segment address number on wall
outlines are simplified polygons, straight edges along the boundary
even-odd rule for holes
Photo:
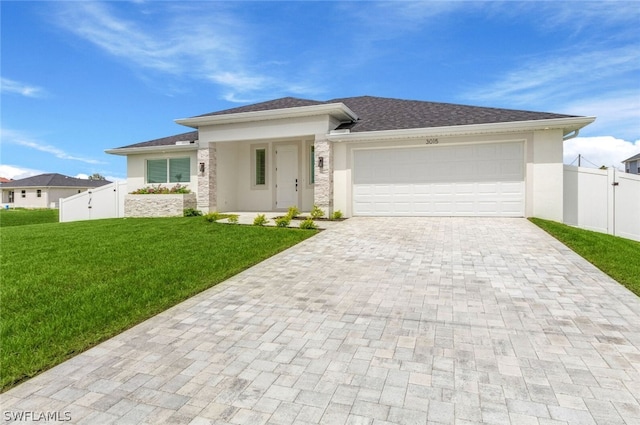
[[[438,144],[439,142],[438,138],[429,138],[431,139],[426,139],[425,143],[429,145],[430,144]]]

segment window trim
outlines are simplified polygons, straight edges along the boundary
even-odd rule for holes
[[[269,187],[269,166],[270,162],[269,151],[269,143],[263,143],[261,144],[254,144],[250,145],[251,159],[251,175],[250,186],[251,190],[267,190]],[[264,184],[257,184],[257,151],[264,151]]]

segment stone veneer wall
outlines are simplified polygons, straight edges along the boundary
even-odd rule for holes
[[[197,208],[205,212],[209,212],[217,210],[217,192],[216,169],[217,160],[216,147],[216,143],[209,143],[207,147],[197,150],[198,174],[198,185]],[[205,172],[200,171],[200,163],[205,163]]]
[[[190,193],[188,194],[144,195],[136,195],[128,194],[125,196],[124,217],[166,217],[183,216],[183,210],[187,208],[197,208],[196,194]]]
[[[314,202],[318,206],[325,212],[325,216],[330,216],[333,212],[333,155],[331,142],[325,139],[321,139],[317,135],[314,143],[315,155],[314,167],[315,167]],[[318,157],[323,156],[323,168],[318,167]]]

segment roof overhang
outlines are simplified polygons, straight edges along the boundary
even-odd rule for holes
[[[183,144],[163,145],[142,147],[122,148],[109,149],[105,150],[105,153],[117,155],[143,154],[153,152],[155,153],[160,152],[165,152],[169,153],[174,152],[188,151],[192,151],[197,150],[199,146],[198,141],[193,142],[195,143]]]
[[[351,122],[357,120],[357,115],[343,103],[333,103],[329,104],[325,104],[269,110],[204,116],[180,119],[175,120],[176,123],[193,128],[197,128],[208,125],[217,125],[283,119],[328,115],[342,122]]]
[[[563,136],[580,129],[593,122],[596,117],[569,117],[563,118],[510,122],[438,127],[362,132],[346,132],[342,130],[331,132],[327,135],[329,141],[337,142],[388,140],[440,136],[459,136],[504,133],[524,132],[559,129],[563,130]]]

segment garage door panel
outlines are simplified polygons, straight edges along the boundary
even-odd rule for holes
[[[523,183],[521,182],[504,182],[500,184],[500,189],[499,187],[500,193],[501,193],[505,195],[509,194],[521,196],[522,195],[523,189]]]
[[[524,216],[524,179],[523,142],[458,146],[397,149],[384,149],[356,151],[354,157],[353,181],[354,215],[453,215]]]

